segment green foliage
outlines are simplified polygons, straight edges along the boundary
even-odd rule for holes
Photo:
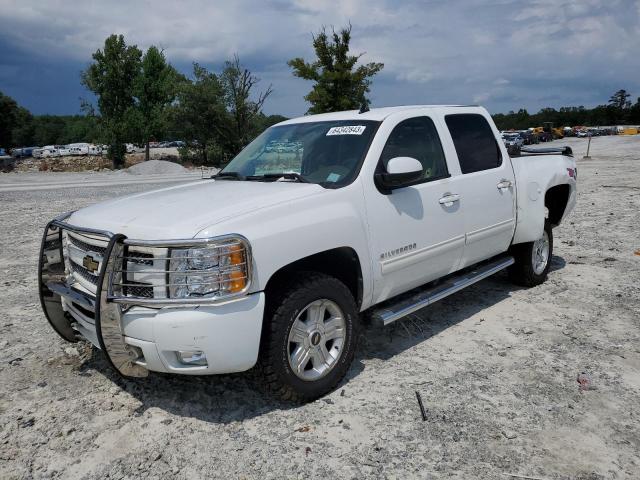
[[[137,100],[134,121],[137,126],[136,130],[139,134],[138,141],[146,145],[146,160],[149,160],[149,140],[163,138],[168,128],[168,110],[176,96],[176,84],[179,79],[179,75],[173,67],[167,63],[164,53],[155,46],[151,46],[145,53],[142,59],[140,73],[134,81],[134,94]]]
[[[109,155],[113,162],[114,168],[119,168],[124,162],[123,149],[115,146],[125,143],[135,132],[136,120],[134,89],[141,70],[141,60],[142,52],[135,46],[127,46],[123,36],[113,34],[106,39],[103,50],[97,50],[92,56],[94,61],[83,73],[81,77],[83,84],[98,97],[98,106],[101,116],[101,126],[103,137],[110,146]]]
[[[499,130],[513,129],[520,130],[532,127],[542,126],[546,122],[553,122],[555,127],[572,126],[608,126],[630,124],[640,124],[640,99],[633,105],[627,99],[631,96],[624,90],[620,90],[612,96],[607,105],[600,105],[588,110],[585,106],[571,107],[562,107],[558,110],[551,108],[544,108],[535,114],[529,114],[526,110],[512,111],[507,114],[496,114],[492,116]]]
[[[34,116],[26,109],[20,106],[10,97],[4,95],[0,92],[0,143],[0,147],[7,149],[16,147],[54,145],[66,144],[76,142],[95,142],[99,140],[98,119],[94,116],[85,116],[79,115],[67,116],[45,115]]]
[[[258,119],[265,101],[273,91],[270,85],[264,92],[259,93],[256,100],[251,100],[252,89],[260,81],[247,69],[242,67],[238,56],[234,55],[234,60],[225,62],[225,67],[220,77],[221,84],[224,90],[225,99],[232,123],[232,130],[233,134],[232,141],[234,153],[238,152],[260,133]]]
[[[185,140],[187,145],[179,150],[182,161],[200,165],[223,166],[256,136],[266,128],[285,119],[280,116],[267,117],[262,112],[262,106],[272,91],[270,86],[263,92],[254,95],[255,85],[260,81],[247,69],[242,66],[237,55],[233,60],[226,62],[222,73],[218,76],[195,62],[191,78],[182,78],[178,85],[178,92],[173,108],[172,120],[174,136]]]
[[[36,128],[32,114],[26,109],[22,107],[18,107],[15,118],[12,130],[12,135],[11,146],[14,147],[30,146],[34,145],[34,137],[36,132]]]
[[[18,115],[19,107],[13,98],[6,96],[0,92],[0,147],[7,149],[12,145],[13,128],[14,128]]]
[[[192,79],[186,79],[179,84],[176,104],[173,110],[173,121],[179,127],[183,137],[187,143],[187,148],[181,151],[183,160],[206,164],[220,164],[224,162],[224,155],[214,154],[214,158],[210,158],[214,151],[227,152],[233,151],[232,130],[230,126],[230,117],[225,107],[226,99],[224,88],[218,76],[194,62]]]
[[[384,63],[370,63],[356,67],[356,64],[363,54],[355,55],[349,55],[349,46],[351,38],[351,25],[338,32],[333,31],[329,36],[324,27],[313,39],[313,45],[317,59],[311,63],[307,63],[301,58],[295,58],[289,61],[288,65],[292,68],[295,76],[315,82],[313,88],[304,98],[312,105],[307,112],[312,114],[357,109],[364,105],[369,105],[370,101],[365,95],[370,92],[371,78],[383,69]]]
[[[619,110],[627,109],[631,107],[631,103],[628,99],[632,96],[627,93],[623,88],[612,95],[609,100],[609,105]]]

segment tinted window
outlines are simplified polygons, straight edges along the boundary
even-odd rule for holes
[[[483,116],[478,114],[455,114],[446,116],[445,120],[451,134],[460,164],[462,173],[468,173],[495,168],[501,165],[502,160],[499,148],[489,124]]]
[[[387,163],[391,158],[400,157],[409,157],[417,159],[423,165],[423,181],[448,176],[445,158],[438,134],[432,120],[427,117],[415,117],[401,122],[392,131],[383,150],[381,157],[382,166],[386,168]]]

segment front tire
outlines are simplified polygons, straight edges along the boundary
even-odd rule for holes
[[[536,286],[543,283],[546,279],[549,271],[553,249],[553,238],[551,226],[546,222],[542,237],[534,242],[514,245],[512,251],[515,261],[508,271],[511,281],[521,286],[530,287]]]
[[[268,390],[282,399],[296,401],[311,401],[333,390],[346,374],[353,360],[358,337],[358,311],[353,296],[347,287],[334,277],[318,273],[307,272],[298,275],[292,282],[273,293],[266,315],[260,359]]]

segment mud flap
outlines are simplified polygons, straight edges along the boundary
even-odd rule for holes
[[[46,226],[41,245],[38,269],[38,279],[39,295],[42,308],[48,321],[54,330],[65,340],[71,342],[78,342],[77,334],[71,326],[71,320],[62,308],[61,297],[47,286],[50,283],[65,283],[65,271],[62,241],[62,229],[51,221]]]
[[[108,301],[108,296],[110,289],[110,283],[121,283],[122,270],[115,262],[115,258],[122,258],[124,246],[122,241],[127,237],[123,235],[114,235],[108,244],[98,282],[96,296],[95,323],[97,337],[101,348],[113,368],[122,375],[128,377],[146,377],[150,373],[147,369],[135,363],[139,355],[133,347],[125,343],[121,317],[122,313],[120,304]]]

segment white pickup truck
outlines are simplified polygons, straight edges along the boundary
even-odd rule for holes
[[[553,247],[552,232],[575,206],[577,166],[569,148],[531,151],[511,159],[486,109],[475,106],[407,106],[307,116],[283,122],[264,131],[214,178],[115,199],[60,216],[46,225],[39,264],[39,291],[44,311],[52,327],[70,343],[85,338],[102,350],[113,367],[124,376],[143,377],[150,371],[200,375],[243,371],[261,364],[268,389],[284,399],[311,400],[333,389],[342,380],[354,356],[361,317],[385,325],[503,269],[519,284],[533,287],[546,279]]]

